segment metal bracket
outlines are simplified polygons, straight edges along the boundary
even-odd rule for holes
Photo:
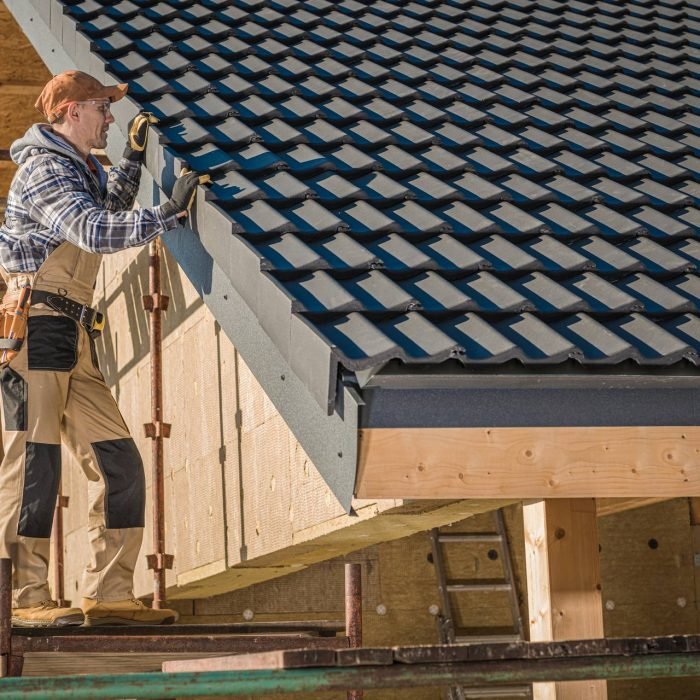
[[[162,571],[168,569],[172,569],[174,565],[174,555],[162,553],[155,553],[157,554],[146,555],[147,564],[147,568],[156,571]]]
[[[171,424],[160,421],[143,424],[144,426],[145,438],[155,439],[160,437],[165,438],[169,438],[171,434]]]
[[[142,297],[143,301],[143,306],[146,311],[151,312],[158,310],[163,311],[167,311],[170,302],[169,296],[157,293],[150,295],[145,295]]]

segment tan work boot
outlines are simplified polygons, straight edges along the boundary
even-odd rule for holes
[[[100,601],[84,598],[81,606],[84,613],[86,626],[115,625],[162,625],[174,623],[179,617],[176,611],[168,609],[151,609],[138,599],[131,599],[119,601]]]
[[[11,624],[17,627],[61,627],[75,625],[82,625],[84,621],[84,614],[80,608],[59,607],[55,601],[47,600],[33,606],[16,608],[12,608]]]

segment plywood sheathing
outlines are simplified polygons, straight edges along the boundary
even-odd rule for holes
[[[6,151],[14,140],[25,133],[26,129],[34,122],[42,120],[33,105],[44,84],[50,79],[51,74],[39,58],[31,44],[10,14],[5,5],[0,2],[0,73],[0,151]],[[8,160],[0,159],[0,197],[4,203],[12,177],[16,169],[15,164]],[[4,211],[4,204],[0,208]]]

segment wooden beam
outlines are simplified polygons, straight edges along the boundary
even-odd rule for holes
[[[663,498],[650,497],[646,498],[605,498],[597,499],[597,516],[603,517],[617,513],[639,508],[669,500],[668,498]]]
[[[689,505],[690,525],[692,526],[696,526],[700,525],[700,497],[688,498]]]
[[[525,539],[530,641],[548,641],[599,638],[604,637],[595,499],[553,499],[523,504],[523,511]],[[579,681],[568,683],[552,683],[534,684],[532,700],[605,700],[607,696],[606,681]]]
[[[655,427],[478,428],[370,429],[360,431],[360,449],[356,495],[361,498],[581,498],[587,497],[624,498],[662,498],[700,496],[700,427]]]

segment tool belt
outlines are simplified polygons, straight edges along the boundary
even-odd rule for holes
[[[33,290],[31,294],[31,301],[32,305],[43,303],[50,307],[53,310],[76,321],[88,332],[91,337],[95,338],[99,336],[103,330],[105,325],[105,319],[104,315],[95,309],[59,294],[38,290]]]

